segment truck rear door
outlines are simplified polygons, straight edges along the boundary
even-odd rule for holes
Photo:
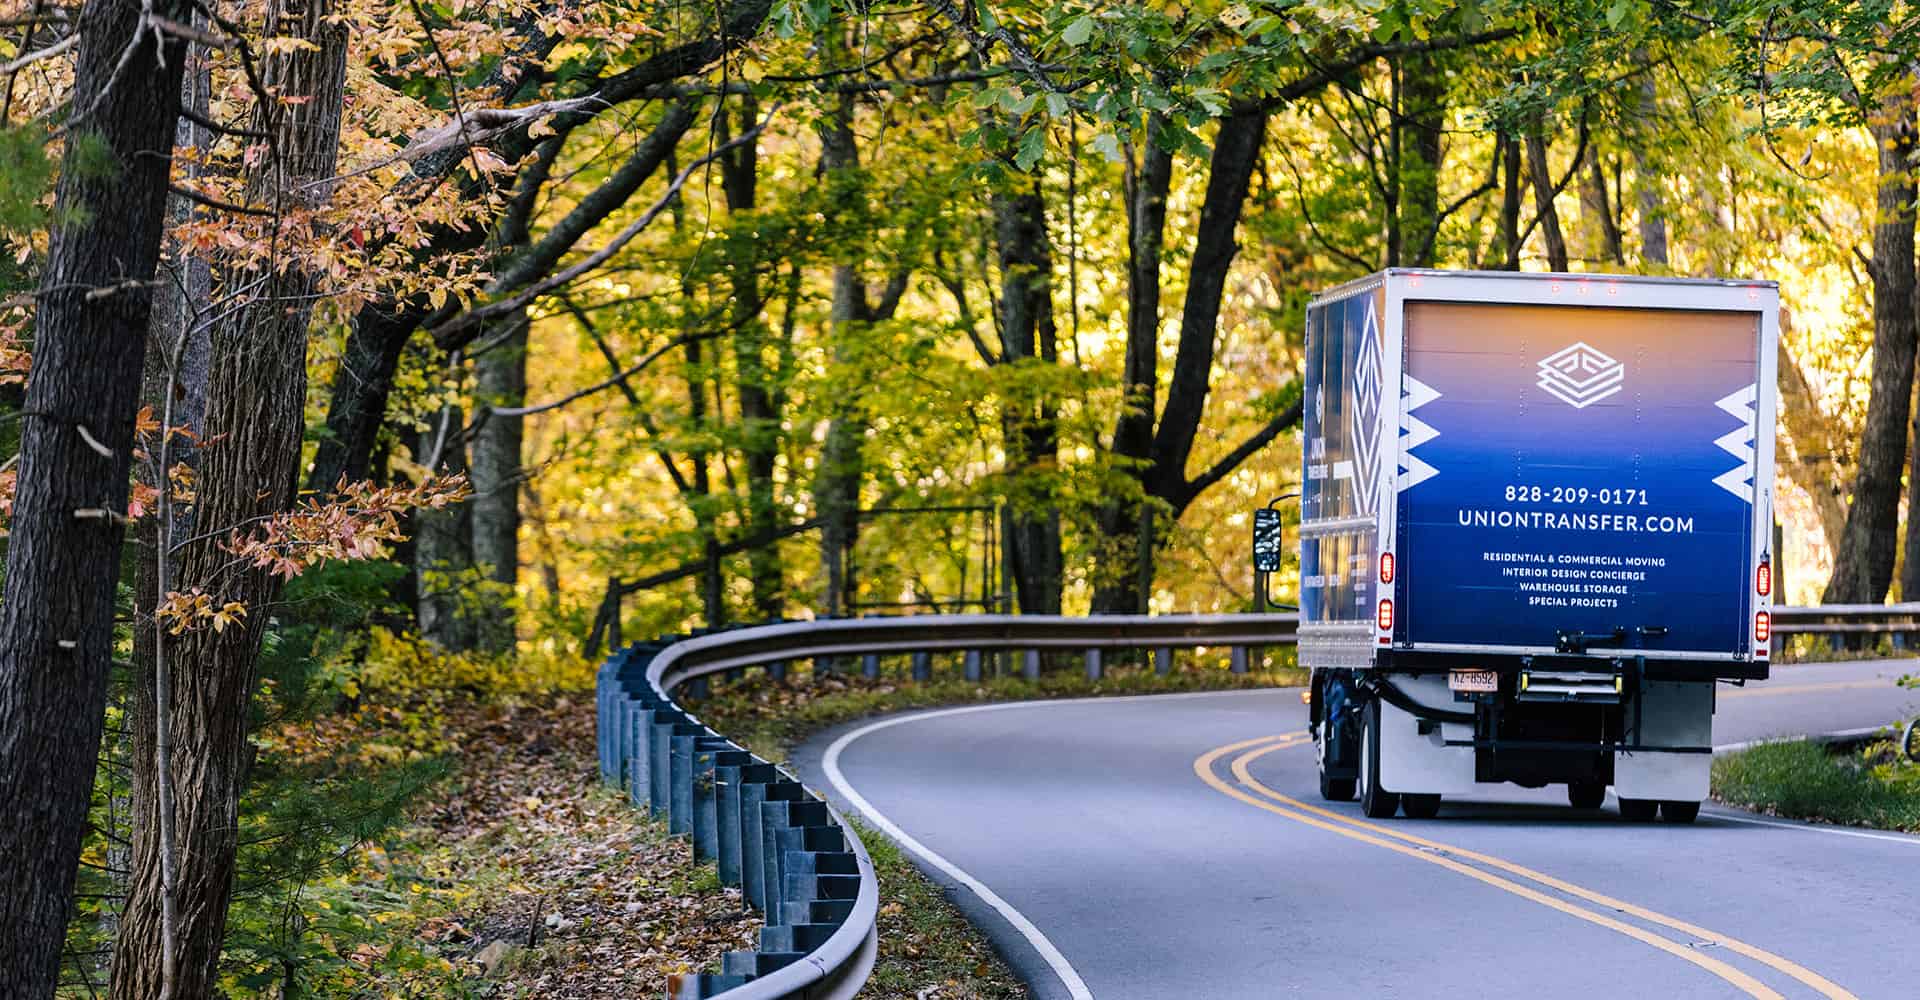
[[[1761,337],[1759,313],[1410,300],[1405,306],[1405,366],[1397,505],[1403,600],[1393,639],[1416,648],[1551,649],[1559,632],[1607,633],[1625,627],[1631,648],[1737,657],[1746,651],[1753,527],[1755,410]]]

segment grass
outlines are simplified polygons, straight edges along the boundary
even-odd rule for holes
[[[878,921],[880,952],[874,971],[861,995],[888,998],[938,997],[942,1000],[1016,1000],[1030,996],[1024,984],[1005,965],[977,929],[973,928],[940,888],[924,876],[892,841],[856,820],[849,819],[871,854],[881,894]]]
[[[784,761],[791,750],[816,732],[850,721],[903,710],[994,702],[1103,696],[1119,696],[1259,688],[1304,684],[1305,671],[1285,665],[1239,675],[1214,667],[1184,668],[1162,676],[1145,667],[1110,667],[1100,681],[1089,681],[1082,672],[1057,671],[1031,681],[1016,675],[973,682],[950,678],[921,682],[883,678],[874,680],[840,674],[789,684],[766,683],[758,677],[721,689],[705,700],[688,702],[690,709],[712,728],[770,760]]]
[[[1920,653],[1911,647],[1901,648],[1895,646],[1891,635],[1881,635],[1873,644],[1850,647],[1843,638],[1809,634],[1787,636],[1782,648],[1772,661],[1777,664],[1820,663],[1880,659],[1898,659],[1914,657]]]
[[[1187,664],[1164,677],[1145,666],[1110,665],[1101,681],[1089,681],[1081,670],[1056,670],[1031,681],[1017,675],[972,682],[951,678],[916,683],[899,677],[871,679],[839,673],[780,685],[756,676],[690,706],[708,725],[769,760],[785,760],[793,748],[821,730],[861,718],[910,709],[1005,701],[1246,689],[1304,683],[1305,673],[1293,667],[1290,648],[1278,667],[1237,675],[1218,665]],[[911,1000],[1014,1000],[1030,996],[1024,984],[1003,962],[982,933],[968,922],[941,887],[929,880],[891,840],[849,817],[873,859],[880,889],[878,962],[862,996]]]
[[[1890,743],[1881,740],[1860,750],[1836,752],[1826,745],[1804,740],[1764,744],[1714,760],[1712,779],[1713,796],[1721,802],[1787,818],[1920,833],[1920,764],[1896,761]]]

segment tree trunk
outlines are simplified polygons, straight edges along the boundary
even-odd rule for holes
[[[157,514],[136,526],[143,543],[138,555],[133,595],[132,692],[128,730],[131,743],[131,818],[124,891],[133,896],[135,873],[143,873],[151,883],[140,891],[153,894],[159,890],[158,699],[156,672],[159,662],[156,630],[151,624],[160,594],[159,547],[172,539],[191,537],[195,521],[191,505],[171,506],[165,531]],[[168,462],[197,470],[199,459],[190,442],[204,438],[206,398],[211,378],[211,326],[195,313],[213,298],[212,273],[207,261],[178,249],[162,266],[165,273],[153,315],[142,388],[142,401],[174,426],[187,428],[194,437],[172,440]],[[206,117],[212,76],[206,54],[194,49],[183,85],[183,105]],[[122,916],[130,928],[109,938],[116,944],[127,937],[157,942],[159,909],[128,907]],[[175,133],[176,145],[197,150],[211,147],[211,131],[182,118]],[[135,464],[135,476],[146,487],[165,488],[153,453],[149,461]],[[171,199],[169,217],[174,226],[187,222],[194,211],[192,203],[178,196]],[[195,27],[206,28],[205,17],[196,15]],[[161,970],[156,962],[150,971],[155,979]],[[188,168],[190,180],[198,166]]]
[[[1406,56],[1401,65],[1401,116],[1395,121],[1396,173],[1398,188],[1399,242],[1394,255],[1397,262],[1409,267],[1431,267],[1435,258],[1440,218],[1439,183],[1442,166],[1445,107],[1445,75],[1436,53],[1418,53]]]
[[[1550,271],[1568,272],[1569,258],[1563,232],[1554,202],[1556,191],[1552,180],[1545,139],[1536,126],[1536,131],[1528,135],[1526,141],[1527,153],[1526,158],[1539,224],[1547,250]]]
[[[114,962],[113,995],[126,1000],[214,994],[237,848],[238,807],[250,756],[247,734],[257,659],[282,581],[266,569],[236,564],[218,536],[171,542],[178,552],[177,591],[205,590],[218,606],[235,601],[248,610],[239,622],[218,631],[200,622],[177,637],[161,636],[162,622],[148,626],[166,646],[163,679],[171,686],[172,715],[156,719],[156,730],[170,734],[171,754],[161,754],[154,780],[172,791],[172,842],[145,843],[165,828],[157,824],[136,829],[136,871]],[[196,535],[228,526],[248,525],[293,507],[305,418],[307,328],[322,280],[297,263],[247,259],[230,262],[226,288],[262,279],[261,291],[213,330],[205,425],[213,445],[202,449],[194,503]],[[314,183],[335,172],[345,87],[347,34],[325,0],[308,5],[270,3],[266,21],[314,46],[267,57],[263,80],[285,103],[256,109],[255,128],[272,134],[276,150],[249,180],[251,200],[272,204],[282,216],[325,204],[332,188]],[[162,852],[174,852],[175,969],[164,968]]]
[[[1232,261],[1238,250],[1237,230],[1265,132],[1266,114],[1247,112],[1223,119],[1212,153],[1208,183],[1201,210],[1181,320],[1179,340],[1167,398],[1154,444],[1154,461],[1148,481],[1149,493],[1167,502],[1176,520],[1195,496],[1186,468],[1205,408],[1213,366],[1219,311]]]
[[[512,602],[518,578],[523,418],[487,412],[476,430],[472,450],[472,549],[474,562],[486,580],[496,585],[488,596],[489,609],[474,625],[479,650],[495,653],[511,651],[516,638],[516,616]],[[476,360],[479,406],[511,408],[524,406],[527,388],[526,373],[529,324],[524,311],[508,319],[509,334]]]
[[[1914,107],[1910,92],[1888,98],[1870,127],[1879,152],[1878,212],[1873,233],[1874,339],[1870,394],[1847,521],[1823,601],[1827,603],[1879,603],[1887,594],[1894,569],[1902,474],[1906,464],[1908,424],[1916,345],[1914,180],[1909,160],[1914,148]]]
[[[1634,140],[1632,149],[1638,213],[1638,228],[1643,266],[1654,265],[1663,271],[1668,263],[1668,237],[1657,170],[1646,150],[1655,133],[1658,96],[1651,68],[1643,52],[1636,54],[1635,60],[1643,64],[1637,109],[1641,127]]]
[[[423,509],[412,512],[416,614],[419,636],[451,652],[471,651],[478,642],[466,596],[474,567],[471,499],[436,510]],[[455,475],[469,473],[466,446],[460,438],[464,421],[463,410],[456,405],[445,408],[420,435],[414,458],[431,469],[433,475]]]
[[[1837,552],[1842,544],[1847,508],[1844,498],[1845,484],[1837,478],[1838,455],[1843,449],[1820,410],[1812,388],[1799,364],[1783,342],[1780,348],[1778,365],[1781,421],[1787,432],[1782,441],[1787,451],[1783,468],[1811,497],[1829,550]]]
[[[1522,158],[1519,140],[1511,136],[1501,136],[1499,140],[1502,160],[1502,201],[1499,222],[1499,248],[1503,258],[1500,269],[1511,271],[1520,271],[1520,216],[1525,183],[1522,168]]]
[[[1140,546],[1146,468],[1151,459],[1153,435],[1157,412],[1157,370],[1161,288],[1160,275],[1173,156],[1158,145],[1164,119],[1151,117],[1137,173],[1129,187],[1127,329],[1124,369],[1126,404],[1115,424],[1110,451],[1127,463],[1120,471],[1141,483],[1140,496],[1117,498],[1103,507],[1098,517],[1102,537],[1095,549],[1095,587],[1090,608],[1096,614],[1143,613],[1147,594],[1141,585],[1143,576],[1150,576],[1151,549]]]
[[[858,536],[860,488],[864,478],[862,450],[867,424],[858,400],[842,399],[834,402],[813,487],[814,506],[821,521],[820,550],[823,612],[830,617],[848,614],[847,604],[854,592],[849,563]],[[830,186],[850,193],[834,200],[840,204],[863,202],[864,189],[851,122],[852,102],[843,96],[834,115],[823,120],[819,129],[822,144],[821,165]],[[829,321],[834,365],[847,365],[852,354],[847,339],[854,324],[867,321],[869,313],[864,284],[855,265],[842,260],[832,270]]]
[[[306,480],[307,489],[317,493],[330,492],[341,483],[367,479],[377,436],[386,416],[387,405],[405,346],[426,316],[426,310],[401,303],[392,312],[370,305],[361,309],[352,322],[330,390],[328,410],[313,465]]]
[[[50,997],[56,983],[103,724],[123,530],[117,518],[126,511],[134,429],[180,98],[184,45],[142,28],[144,6],[131,0],[89,0],[80,12],[73,92],[85,113],[69,119],[68,153],[110,163],[110,169],[62,169],[56,190],[53,227],[37,300],[34,361],[26,395],[0,620],[0,801],[9,804],[0,831],[0,980],[15,997]],[[156,0],[146,10],[185,22],[185,4]]]
[[[1592,231],[1597,231],[1602,257],[1616,265],[1625,265],[1624,251],[1621,233],[1611,208],[1605,179],[1597,149],[1589,147],[1587,169],[1582,181],[1581,192],[1582,211]]]
[[[780,523],[775,476],[781,441],[781,411],[773,370],[765,358],[772,338],[763,316],[766,304],[759,277],[760,260],[750,259],[731,268],[733,349],[740,415],[740,446],[747,475],[747,500],[742,535],[750,539],[774,530]],[[748,558],[752,600],[756,619],[769,622],[784,615],[784,575],[778,542],[749,549]],[[730,215],[751,215],[757,207],[758,143],[751,140],[721,158],[721,177]],[[757,102],[748,96],[741,104],[742,129],[750,128],[758,116]]]
[[[1051,257],[1040,180],[1018,174],[1007,182],[1011,190],[996,191],[991,198],[1001,271],[1001,327],[1004,363],[1013,365],[1027,359],[1046,360],[1052,353]],[[1010,504],[1012,574],[1020,611],[1029,614],[1059,614],[1061,604],[1063,563],[1057,506],[1052,497],[1016,496]],[[1013,399],[1004,404],[1003,431],[1007,470],[1018,476],[1058,462],[1057,426],[1047,407],[1038,400]],[[1016,483],[1016,493],[1026,493],[1030,484]]]

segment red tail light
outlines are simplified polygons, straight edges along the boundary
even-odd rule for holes
[[[1771,592],[1772,582],[1770,563],[1761,563],[1758,567],[1756,573],[1756,591],[1759,596],[1769,596]]]
[[[1378,604],[1377,619],[1378,628],[1383,631],[1391,631],[1393,626],[1394,614],[1392,599],[1381,599]]]
[[[1393,582],[1395,574],[1395,558],[1393,552],[1386,552],[1381,554],[1379,576],[1380,582],[1389,584]]]
[[[1756,642],[1764,644],[1770,642],[1771,630],[1771,623],[1770,614],[1764,610],[1756,613],[1755,618],[1754,633]]]

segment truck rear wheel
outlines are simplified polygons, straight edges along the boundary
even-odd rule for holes
[[[1571,806],[1577,809],[1590,810],[1599,808],[1604,804],[1606,785],[1596,781],[1576,781],[1568,784],[1568,799]]]
[[[1702,803],[1695,801],[1662,801],[1660,805],[1660,811],[1663,821],[1674,824],[1690,824],[1696,821]]]
[[[1654,819],[1659,805],[1657,800],[1621,798],[1619,804],[1622,818],[1630,822],[1649,822]]]
[[[1359,794],[1362,811],[1368,818],[1383,819],[1393,817],[1399,806],[1399,795],[1381,789],[1379,778],[1380,710],[1378,700],[1369,701],[1362,714],[1361,757],[1359,769]]]

